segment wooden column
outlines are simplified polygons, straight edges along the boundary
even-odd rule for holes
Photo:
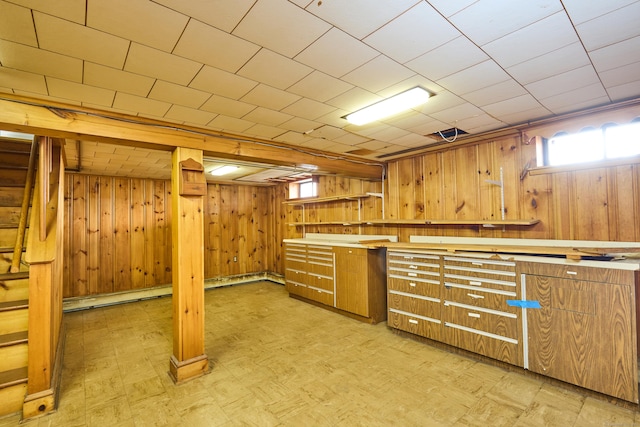
[[[177,147],[172,154],[172,268],[173,297],[173,354],[170,360],[170,376],[177,383],[200,376],[208,372],[208,358],[204,351],[204,200],[206,186],[202,164],[203,154],[201,150]]]

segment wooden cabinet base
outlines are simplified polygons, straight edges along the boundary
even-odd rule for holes
[[[170,368],[169,373],[174,383],[178,384],[188,380],[196,378],[206,374],[209,372],[208,359],[207,355],[202,355],[191,359],[180,362],[172,355],[170,359]]]
[[[365,317],[336,308],[332,306],[326,305],[317,301],[312,300],[295,294],[290,294],[289,296],[294,299],[302,301],[316,306],[332,312],[340,314],[353,319],[358,320],[362,322],[372,324],[376,324],[382,321],[386,321],[386,316],[382,316],[385,318],[375,317]]]
[[[54,410],[55,408],[55,397],[53,389],[49,389],[44,391],[28,395],[25,399],[23,407],[23,418],[27,419],[46,414]]]

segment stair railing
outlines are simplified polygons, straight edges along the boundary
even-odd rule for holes
[[[34,184],[35,168],[37,155],[36,155],[38,144],[35,137],[31,145],[30,156],[29,160],[26,180],[24,189],[16,240],[14,247],[13,255],[10,270],[11,273],[16,273],[20,271],[20,263],[22,259],[22,253],[24,246],[24,240],[31,199],[32,189]]]

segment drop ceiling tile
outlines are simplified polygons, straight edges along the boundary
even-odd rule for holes
[[[514,111],[510,113],[505,114],[498,117],[501,121],[510,125],[515,125],[527,123],[531,121],[532,117],[539,118],[544,118],[552,116],[552,112],[545,108],[541,106],[530,110],[518,111]]]
[[[55,53],[7,41],[0,40],[0,64],[6,67],[24,71],[58,78],[76,82],[81,82],[82,78],[82,61],[78,59]]]
[[[222,115],[218,115],[208,124],[208,128],[209,127],[220,129],[224,131],[235,132],[244,132],[254,124],[248,121],[233,117]]]
[[[460,120],[455,123],[455,127],[462,129],[469,133],[478,133],[486,131],[486,130],[499,128],[504,126],[506,124],[489,115],[485,113],[481,113],[483,114],[474,115]]]
[[[601,72],[627,65],[640,61],[640,49],[637,48],[640,46],[640,36],[639,36],[592,51],[589,54],[595,68],[599,72]]]
[[[482,110],[475,106],[469,103],[465,103],[448,109],[437,112],[431,113],[430,116],[445,123],[447,123],[454,125],[458,122],[466,119],[480,115],[485,114]],[[463,129],[462,127],[459,128]]]
[[[477,2],[477,0],[459,0],[455,1],[445,0],[429,0],[429,3],[445,17],[450,17],[456,13],[464,9]]]
[[[165,115],[166,118],[170,119],[198,125],[205,125],[215,118],[216,114],[209,112],[181,106],[179,105],[172,105]]]
[[[555,114],[572,110],[576,104],[578,109],[590,106],[600,105],[610,102],[602,85],[598,82],[590,85],[576,88],[570,91],[566,91],[559,94],[554,94],[546,98],[539,99],[540,103]]]
[[[501,120],[506,116],[516,112],[525,111],[531,111],[541,107],[540,103],[532,96],[528,93],[523,95],[491,104],[483,106],[482,109],[493,116]],[[550,115],[550,112],[546,113]]]
[[[635,81],[630,83],[619,86],[611,87],[607,88],[607,91],[612,101],[618,101],[622,100],[629,99],[640,96],[640,81]]]
[[[367,149],[376,151],[381,150],[389,146],[389,143],[382,141],[374,140],[370,139],[356,144],[348,144],[361,149]],[[354,136],[364,140],[364,137]],[[336,142],[341,142],[340,140]]]
[[[354,87],[343,81],[318,71],[314,71],[301,80],[287,89],[290,92],[321,102],[323,102],[335,97]]]
[[[0,87],[9,87],[29,92],[47,95],[48,93],[44,75],[38,74],[30,73],[5,67],[0,67]]]
[[[198,108],[205,103],[211,94],[190,88],[159,80],[154,85],[149,95],[149,98],[167,102],[193,108]]]
[[[237,100],[248,93],[251,89],[255,87],[258,83],[246,78],[215,68],[208,66],[204,66],[189,85],[190,87],[225,97]]]
[[[123,71],[90,62],[85,62],[84,67],[84,75],[83,82],[88,85],[126,92],[135,95],[144,97],[148,95],[155,81],[153,78],[143,76],[136,74]]]
[[[637,62],[600,73],[601,80],[605,88],[614,87],[634,82],[635,81],[640,81],[640,62]]]
[[[288,144],[297,145],[301,145],[307,142],[311,138],[298,131],[290,131],[278,136],[277,141]]]
[[[247,134],[260,138],[272,139],[277,137],[282,134],[287,132],[286,130],[275,127],[265,125],[261,124],[255,124],[246,130]]]
[[[251,57],[257,53],[261,47],[240,38],[195,20],[190,20],[188,25],[177,44],[173,52],[174,54],[217,68],[234,73],[244,65]]]
[[[638,22],[640,15],[640,2],[636,2],[632,4],[578,25],[576,27],[578,33],[587,51],[591,51],[597,49],[640,35],[640,26]],[[615,31],[610,30],[615,27]]]
[[[295,57],[296,60],[311,67],[338,78],[371,60],[379,54],[375,50],[344,32],[336,28],[334,27]]]
[[[171,106],[170,103],[159,101],[152,99],[137,96],[121,92],[116,93],[113,107],[132,112],[134,114],[139,113],[142,115],[147,115],[154,116],[161,119]]]
[[[391,126],[386,125],[380,130],[376,132],[372,133],[367,133],[367,135],[373,139],[381,141],[390,142],[413,134],[407,131]],[[362,135],[363,133],[359,133]]]
[[[413,148],[420,147],[432,144],[434,140],[432,138],[417,134],[411,133],[388,142],[396,145],[404,147]]]
[[[363,108],[369,105],[377,102],[383,99],[383,98],[358,87],[354,87],[354,88],[338,96],[327,101],[327,104],[331,105],[349,112],[353,112]]]
[[[563,0],[562,2],[574,25],[577,25],[624,7],[637,1],[638,0],[620,0],[592,1],[586,2],[583,0]]]
[[[456,28],[449,24],[438,12],[425,2],[421,2],[416,5],[367,37],[362,41],[400,63],[407,62],[461,35]]]
[[[38,41],[40,48],[50,51],[116,68],[122,68],[129,48],[129,42],[124,39],[68,21],[38,12],[34,12],[35,25],[38,33]],[[100,46],[99,50],[95,46]]]
[[[446,77],[437,81],[437,83],[455,94],[461,95],[485,88],[510,79],[510,77],[501,67],[491,60],[488,60]]]
[[[306,98],[302,98],[283,109],[282,112],[298,116],[310,120],[315,120],[336,110],[336,108],[332,106],[312,100]]]
[[[526,93],[525,89],[520,84],[513,80],[509,80],[472,92],[467,93],[462,96],[465,100],[480,107],[502,101],[517,97]]]
[[[0,25],[0,39],[6,40],[31,46],[37,47],[38,43],[30,9],[2,1],[0,4],[0,16],[2,16],[2,25]]]
[[[346,131],[340,128],[328,125],[324,125],[314,129],[310,135],[317,138],[319,137],[332,140],[349,134]],[[343,141],[343,143],[347,143]]]
[[[523,85],[554,76],[589,64],[590,62],[589,57],[583,48],[581,43],[577,42],[552,51],[514,66],[507,68],[507,72]]]
[[[300,133],[306,133],[304,132],[312,133],[314,129],[321,127],[322,125],[321,123],[306,119],[298,117],[294,117],[279,125],[281,128]]]
[[[213,95],[199,108],[205,111],[213,112],[219,114],[240,119],[251,111],[257,107],[251,104],[223,97],[217,95]]]
[[[188,17],[156,3],[144,0],[112,0],[108,1],[96,0],[87,0],[87,26],[128,39],[141,44],[167,52],[171,52],[175,46],[187,23]]]
[[[155,2],[186,15],[193,17],[197,17],[198,20],[227,32],[231,32],[255,2],[255,0],[236,0],[232,1],[224,0],[201,0],[195,1],[173,0],[154,0]]]
[[[439,131],[445,130],[451,128],[452,126],[451,124],[430,118],[417,126],[407,129],[413,133],[423,135],[429,135]]]
[[[419,86],[429,91],[432,96],[444,90],[443,88],[432,81],[418,74],[414,74],[413,76],[377,92],[378,95],[384,98],[392,96],[410,89]]]
[[[110,107],[113,103],[115,91],[94,87],[51,77],[47,77],[47,86],[50,95],[82,102],[87,102],[99,105]]]
[[[434,121],[434,119],[422,113],[413,110],[409,113],[399,115],[383,120],[385,124],[386,123],[395,127],[409,131],[414,132],[414,129],[422,126],[428,122]],[[416,133],[422,133],[421,131]]]
[[[426,104],[420,107],[417,107],[416,110],[428,115],[432,113],[450,108],[466,103],[466,101],[458,96],[450,92],[446,91],[441,91],[443,92],[439,92],[434,96],[430,97]]]
[[[86,0],[67,0],[60,2],[53,2],[45,0],[11,0],[11,2],[36,10],[71,21],[82,24],[85,24],[85,16]]]
[[[460,36],[406,63],[406,66],[418,73],[433,80],[437,80],[487,60],[488,56],[477,46],[468,40],[466,37]]]
[[[272,87],[262,84],[260,84],[252,89],[248,94],[241,98],[241,101],[268,108],[278,111],[283,109],[300,99],[300,97]]]
[[[526,85],[526,89],[535,97],[538,99],[546,98],[576,89],[594,84],[599,83],[599,78],[591,66],[589,65],[560,74]]]
[[[294,116],[277,111],[271,110],[267,108],[261,107],[257,107],[247,114],[241,118],[258,123],[277,127],[288,120],[289,120]]]
[[[485,51],[498,63],[505,68],[521,63],[559,48],[579,41],[574,29],[564,12],[559,12],[482,46]]]
[[[406,80],[416,73],[383,55],[379,56],[354,70],[342,77],[342,80],[375,93],[397,83],[397,82]]]
[[[349,112],[341,109],[337,109],[330,113],[316,119],[318,121],[324,124],[340,128],[344,128],[348,123],[343,117],[345,115]]]
[[[286,56],[292,58],[329,30],[331,26],[327,23],[286,0],[258,0],[247,14],[233,31],[233,34],[260,45]]]
[[[236,74],[274,87],[280,89],[285,89],[299,81],[311,73],[313,69],[267,49],[261,49],[258,53],[247,62]]]
[[[203,65],[196,62],[163,52],[159,50],[133,43],[131,47],[123,70],[142,75],[160,79],[182,85],[188,85]]]
[[[363,38],[383,25],[412,7],[419,2],[415,0],[399,0],[390,2],[382,0],[351,0],[347,2],[330,1],[319,3],[314,1],[306,7],[306,10],[359,39]]]
[[[484,45],[541,20],[555,13],[562,11],[562,4],[557,0],[535,0],[523,2],[505,2],[501,0],[482,0],[468,6],[448,19],[473,42],[478,45]]]

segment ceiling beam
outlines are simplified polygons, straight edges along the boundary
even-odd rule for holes
[[[376,180],[381,179],[383,163],[309,149],[303,149],[274,142],[228,134],[200,128],[179,125],[115,113],[51,103],[44,104],[40,101],[4,94],[0,98],[0,129],[53,137],[102,142],[163,150],[172,150],[176,147],[190,148],[202,150],[205,156],[239,160],[243,160],[295,167],[306,165],[315,165],[319,173],[327,173]]]

